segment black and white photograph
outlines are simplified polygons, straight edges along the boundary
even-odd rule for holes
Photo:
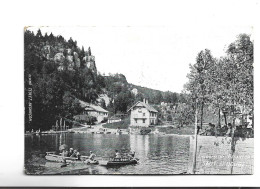
[[[187,26],[47,26],[24,26],[24,137],[25,143],[24,154],[24,174],[29,175],[192,175],[254,175],[254,28],[250,26],[231,26],[195,28]]]

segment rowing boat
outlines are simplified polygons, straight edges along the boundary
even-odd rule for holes
[[[60,155],[56,155],[55,152],[46,152],[48,154],[45,157],[45,158],[47,161],[58,162],[62,163],[66,161],[66,163],[78,162],[81,163],[79,162],[84,163],[93,163],[95,162],[87,161],[88,160],[88,156],[80,156],[80,159],[73,157],[64,157]]]
[[[111,167],[112,166],[118,166],[129,165],[133,165],[138,163],[138,160],[134,158],[133,159],[127,158],[111,158],[107,161],[99,161],[99,165]]]

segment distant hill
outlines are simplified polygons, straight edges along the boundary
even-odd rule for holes
[[[183,96],[181,94],[174,92],[166,91],[162,91],[141,86],[130,83],[127,82],[127,78],[122,74],[112,74],[108,76],[105,76],[106,90],[109,97],[112,98],[114,97],[122,91],[126,90],[126,91],[131,91],[138,100],[143,100],[141,99],[145,98],[152,104],[160,104],[161,102],[172,103],[174,104],[180,101],[182,101]]]

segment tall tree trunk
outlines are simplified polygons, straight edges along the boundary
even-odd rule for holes
[[[197,132],[198,132],[197,135],[199,132],[199,130],[202,129],[203,121],[203,112],[204,106],[204,102],[202,102],[201,109],[201,120],[200,127]]]
[[[224,113],[225,123],[226,127],[227,126],[227,122],[226,113]]]
[[[218,122],[218,126],[220,129],[221,125],[221,109],[219,107],[218,117],[219,115],[218,119],[219,117]]]
[[[215,136],[219,135],[218,134],[218,130],[221,126],[221,122],[220,118],[221,119],[220,111],[221,111],[219,106],[218,113],[218,125],[219,126],[215,127]]]
[[[192,173],[195,174],[196,172],[196,164],[197,148],[197,120],[198,114],[197,101],[196,99],[195,110],[195,121],[194,136],[194,147],[193,158]]]
[[[234,157],[232,156],[234,156],[235,146],[234,134],[235,128],[235,114],[234,114],[232,127],[231,128],[231,174],[233,174],[233,161]]]

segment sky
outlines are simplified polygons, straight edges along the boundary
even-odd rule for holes
[[[102,74],[108,75],[110,73],[121,73],[125,75],[129,83],[164,91],[181,92],[184,84],[189,80],[186,77],[189,72],[189,64],[194,64],[198,53],[202,50],[207,49],[211,50],[213,56],[218,58],[225,55],[225,51],[228,45],[236,40],[236,36],[242,33],[250,34],[253,39],[253,27],[231,26],[204,26],[194,27],[194,25],[187,25],[183,24],[182,26],[126,26],[70,27],[40,27],[42,34],[46,33],[50,34],[51,32],[55,35],[62,35],[67,40],[71,37],[76,40],[79,47],[84,46],[85,50],[90,46],[92,53],[95,57],[97,69]],[[31,27],[30,29],[36,33],[39,27]]]

